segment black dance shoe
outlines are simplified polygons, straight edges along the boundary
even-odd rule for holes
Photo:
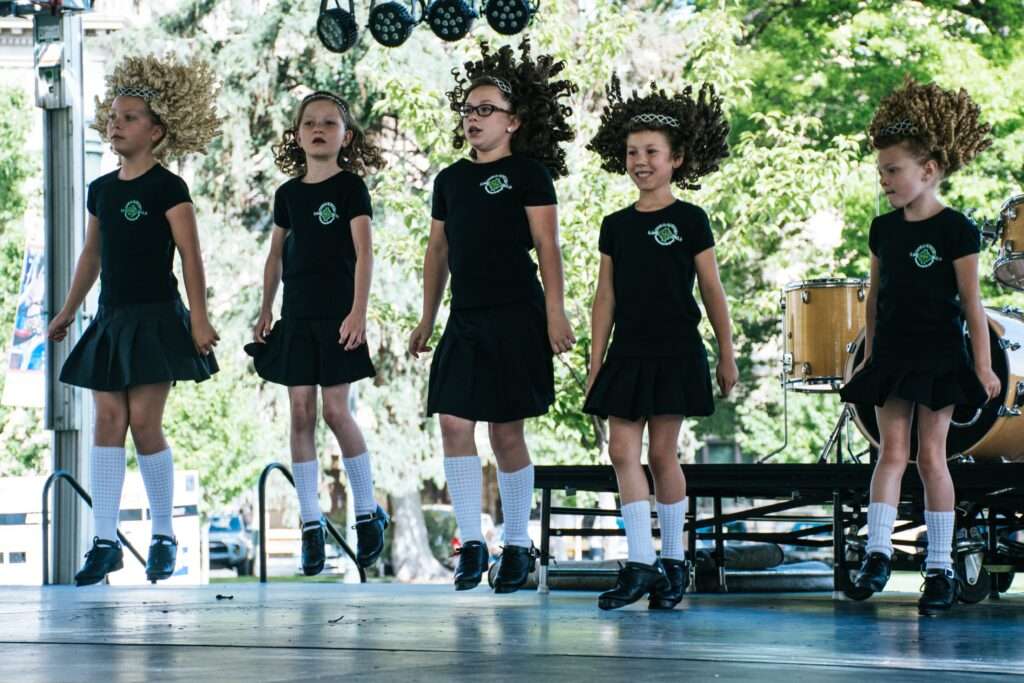
[[[146,565],[146,577],[151,583],[168,578],[174,574],[178,544],[175,537],[159,534],[153,534]]]
[[[671,589],[672,585],[661,563],[657,559],[653,565],[636,562],[628,562],[620,569],[615,587],[599,595],[598,606],[604,610],[617,609],[636,602],[645,595],[657,592],[665,592]]]
[[[303,573],[307,576],[317,575],[323,570],[325,562],[325,533],[323,520],[304,524],[302,530],[302,536],[301,557]]]
[[[857,590],[852,593],[859,599],[866,599],[874,593],[881,592],[884,588],[891,574],[891,558],[882,553],[871,551],[863,561],[860,571],[854,581],[854,586]]]
[[[380,555],[384,547],[384,531],[389,525],[389,517],[379,505],[373,513],[357,516],[354,527],[357,534],[357,562],[361,567],[366,568],[373,564]]]
[[[94,536],[92,548],[85,555],[86,560],[82,568],[75,576],[75,586],[84,586],[98,583],[106,578],[108,573],[119,570],[123,567],[123,554],[122,547],[119,541],[102,539]]]
[[[469,541],[455,551],[459,558],[459,562],[454,574],[454,584],[457,591],[468,590],[474,588],[480,583],[483,573],[488,570],[489,553],[486,545],[479,541]]]
[[[535,561],[538,555],[536,550],[532,546],[528,548],[514,545],[503,546],[503,552],[498,561],[498,566],[493,586],[495,593],[511,593],[520,589],[526,582],[530,573],[535,570]]]
[[[922,588],[923,592],[918,604],[919,615],[932,616],[950,609],[960,594],[960,587],[959,580],[952,570],[938,569],[931,569],[926,572]]]
[[[689,583],[689,575],[690,565],[688,561],[662,558],[660,561],[671,584],[667,590],[653,590],[650,595],[649,609],[673,610],[682,600]]]

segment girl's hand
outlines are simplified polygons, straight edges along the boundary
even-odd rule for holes
[[[738,383],[739,372],[734,356],[730,356],[720,359],[716,372],[716,378],[721,394],[723,398],[728,397],[734,387]]]
[[[990,366],[982,368],[976,368],[976,373],[986,392],[987,398],[990,401],[995,399],[999,396],[1002,386],[998,377],[993,371]]]
[[[346,351],[350,351],[355,349],[364,344],[366,339],[366,317],[365,313],[353,309],[343,321],[339,329],[339,344],[343,344]]]
[[[548,316],[548,328],[549,340],[553,353],[560,354],[570,350],[575,343],[576,339],[571,326],[568,321],[564,313],[556,313],[558,314]]]
[[[253,340],[257,343],[265,343],[267,337],[272,330],[273,316],[272,312],[268,311],[261,312],[259,319],[253,328]]]
[[[424,353],[432,351],[431,347],[427,345],[433,333],[433,325],[421,320],[411,333],[409,341],[408,350],[412,356],[417,357],[420,353]]]
[[[194,344],[197,351],[204,356],[209,354],[216,345],[219,340],[219,335],[213,327],[207,317],[203,316],[192,320],[192,335]]]
[[[66,312],[62,310],[52,319],[48,327],[47,334],[48,339],[52,341],[61,341],[65,339],[67,335],[67,331],[74,319],[74,315]]]

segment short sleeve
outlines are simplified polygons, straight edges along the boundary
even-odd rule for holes
[[[184,180],[176,175],[171,174],[162,195],[163,205],[163,213],[183,203],[192,203],[192,201],[188,187]]]
[[[880,229],[881,231],[878,218],[873,219],[869,229],[869,249],[874,256],[879,256],[880,246]]]
[[[614,247],[613,231],[607,216],[602,220],[599,236],[599,251],[604,255],[612,256]]]
[[[348,219],[351,220],[359,216],[373,216],[372,209],[371,198],[364,181],[357,176],[353,176],[353,186],[350,195],[351,199],[348,203]]]
[[[547,168],[543,164],[534,163],[532,168],[527,169],[523,206],[547,206],[557,204],[557,197],[553,181]]]
[[[291,229],[291,224],[283,186],[275,192],[274,207],[274,221],[275,225],[287,230]]]
[[[692,233],[689,241],[692,249],[692,254],[698,254],[715,245],[714,235],[712,231],[707,213],[699,207],[695,207],[692,223]]]
[[[432,209],[431,214],[433,219],[444,222],[447,217],[447,207],[442,184],[443,172],[435,178],[432,196]]]
[[[87,211],[93,216],[98,216],[97,211],[97,188],[95,182],[91,182],[88,186],[87,191]]]
[[[958,219],[955,226],[950,253],[950,259],[955,260],[968,255],[980,252],[980,233],[977,227],[968,219],[962,215],[958,215]]]

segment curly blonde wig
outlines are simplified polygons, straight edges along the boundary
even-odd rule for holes
[[[107,87],[103,99],[97,97],[95,120],[92,126],[106,142],[106,127],[114,99],[119,96],[131,96],[143,98],[155,123],[163,127],[166,132],[153,149],[154,156],[161,161],[179,158],[191,153],[202,153],[219,132],[220,120],[216,114],[215,103],[218,91],[212,69],[206,62],[194,57],[183,62],[172,56],[162,59],[152,55],[125,58],[106,79]]]
[[[661,131],[668,139],[673,153],[683,159],[682,164],[673,173],[671,181],[683,189],[700,189],[699,178],[718,170],[721,160],[729,156],[727,140],[730,128],[722,110],[722,101],[711,84],[704,83],[694,97],[693,86],[686,86],[681,92],[671,95],[651,83],[651,93],[642,97],[634,90],[629,100],[623,98],[619,78],[614,74],[606,90],[608,102],[602,113],[600,126],[587,148],[600,156],[603,170],[619,174],[626,173],[626,140],[630,133],[640,131]]]
[[[300,103],[293,123],[293,127],[285,130],[279,144],[272,146],[275,163],[282,172],[292,176],[304,176],[307,171],[306,154],[298,144],[297,133],[306,107],[311,103],[317,101],[328,101],[334,104],[338,109],[346,130],[352,133],[351,141],[339,150],[337,161],[340,168],[361,176],[383,169],[386,165],[381,149],[370,140],[353,116],[348,102],[334,93],[326,91],[316,91],[306,96]]]
[[[901,87],[882,100],[869,127],[869,135],[875,149],[882,149],[898,144],[904,144],[922,160],[935,160],[947,177],[965,166],[980,153],[992,145],[991,126],[980,121],[980,108],[963,88],[956,92],[944,89],[935,84],[921,85],[908,76]]]

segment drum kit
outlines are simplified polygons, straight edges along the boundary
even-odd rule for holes
[[[861,279],[815,279],[790,283],[784,287],[780,303],[783,315],[783,363],[782,380],[784,390],[808,393],[837,393],[863,359],[868,281]],[[1017,308],[1006,307],[999,309],[986,307],[993,369],[1002,385],[1000,396],[979,409],[956,408],[947,441],[948,453],[989,460],[1024,461],[1024,325],[1024,312]],[[1023,194],[1012,197],[1002,205],[998,219],[983,224],[983,237],[1000,244],[992,275],[1000,284],[1024,292],[1024,198]],[[818,462],[826,462],[833,447],[837,448],[837,461],[842,459],[842,434],[851,421],[875,448],[880,444],[874,405],[849,404],[844,406],[838,422],[820,454]],[[788,444],[788,409],[783,402],[787,415],[786,440]],[[765,461],[783,449],[778,449],[761,460]]]

